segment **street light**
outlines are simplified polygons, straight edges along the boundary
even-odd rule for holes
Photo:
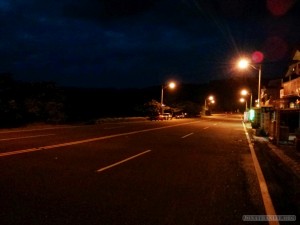
[[[176,87],[176,83],[174,82],[170,82],[166,85],[162,85],[161,92],[161,114],[162,114],[164,113],[163,104],[164,91],[162,91],[166,88],[174,89]]]
[[[240,102],[243,103],[245,102],[245,111],[247,111],[247,100],[244,98],[240,98]]]
[[[252,106],[252,92],[248,93],[250,92],[245,89],[244,89],[242,90],[241,91],[241,95],[244,96],[250,95],[250,107],[249,107],[251,110]],[[246,109],[247,111],[247,106]]]
[[[214,98],[212,95],[206,98],[205,99],[205,111],[207,108],[208,103],[207,105],[207,99],[208,99],[210,103],[214,104],[215,102]]]
[[[210,104],[215,104],[215,101],[214,96],[211,95],[209,96],[206,98],[205,97],[204,108],[204,115],[210,115],[211,113],[209,107]],[[208,103],[207,101],[208,99]]]
[[[261,96],[260,98],[261,92],[260,94],[261,90],[261,74],[262,66],[263,65],[259,64],[256,66],[255,66],[251,64],[250,64],[249,60],[245,59],[240,59],[238,63],[238,67],[241,69],[245,69],[249,67],[250,66],[256,70],[258,70],[259,74],[258,79],[258,107],[262,106],[261,105],[260,100]]]
[[[248,67],[249,63],[250,62],[246,59],[241,59],[238,63],[238,67],[242,69],[246,69]]]

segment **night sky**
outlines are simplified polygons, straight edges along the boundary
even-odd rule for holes
[[[112,0],[62,0],[58,1],[48,0],[0,0],[0,49],[1,53],[0,66],[0,73],[12,73],[16,80],[31,81],[54,81],[63,86],[133,88],[139,88],[162,84],[171,79],[175,79],[183,83],[201,83],[216,79],[237,76],[238,72],[232,64],[239,55],[247,55],[251,58],[252,52],[259,51],[264,54],[262,77],[283,77],[294,50],[300,47],[300,3],[296,0]]]

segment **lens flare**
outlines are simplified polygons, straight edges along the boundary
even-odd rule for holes
[[[259,51],[254,51],[256,52],[253,52],[252,56],[252,60],[256,63],[261,63],[262,62],[264,58],[264,54],[263,53]]]
[[[267,0],[267,7],[268,9],[273,15],[278,16],[282,16],[286,14],[296,1],[294,0]]]

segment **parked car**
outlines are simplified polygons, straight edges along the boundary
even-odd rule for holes
[[[160,120],[164,120],[164,119],[163,115],[159,114],[155,115],[153,115],[148,118],[152,121],[155,120],[155,121]]]
[[[170,113],[162,113],[164,114],[159,114],[150,116],[149,119],[152,120],[158,121],[165,120],[171,120],[172,118],[172,114]]]
[[[172,114],[170,113],[163,113],[163,115],[162,115],[164,120],[171,120],[172,118]]]
[[[177,114],[175,118],[177,119],[181,119],[186,117],[187,114],[185,113],[180,113],[182,114]]]

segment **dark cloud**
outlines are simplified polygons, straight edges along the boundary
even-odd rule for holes
[[[266,62],[277,62],[286,60],[294,46],[299,44],[300,36],[298,27],[299,23],[299,3],[294,1],[288,7],[284,8],[284,14],[279,15],[272,13],[270,7],[274,5],[267,1],[255,0],[250,2],[245,0],[212,0],[208,1],[198,0],[128,0],[124,1],[110,0],[83,0],[73,1],[69,0],[55,1],[46,0],[42,1],[34,0],[1,0],[0,5],[0,44],[1,56],[0,65],[1,71],[12,72],[17,78],[27,80],[53,80],[65,85],[132,87],[147,86],[159,84],[172,75],[185,82],[201,82],[211,79],[227,76],[228,62],[238,54],[258,50],[265,51]]]
[[[155,4],[159,2],[158,0],[142,0],[144,1],[136,0],[128,0],[124,1],[116,0],[89,0],[85,1],[81,0],[82,1],[70,2],[64,5],[63,9],[64,15],[77,18],[81,18],[103,20],[114,20],[139,15],[144,13],[152,9],[155,5]]]

